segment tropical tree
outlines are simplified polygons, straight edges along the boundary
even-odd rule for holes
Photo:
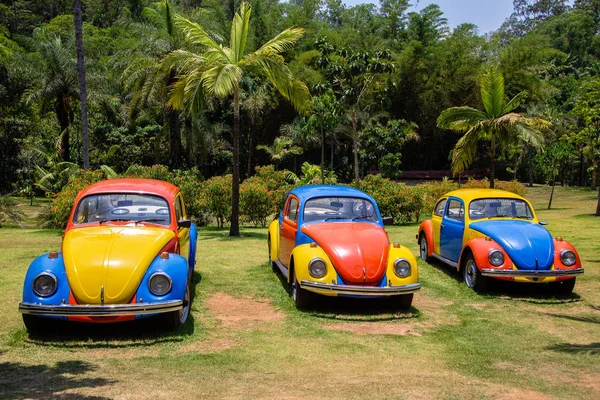
[[[263,150],[268,153],[268,154],[275,166],[275,169],[277,169],[278,164],[288,157],[292,155],[298,155],[304,153],[301,147],[293,145],[293,140],[285,137],[276,137],[272,146],[260,145],[256,147],[259,150]]]
[[[82,27],[82,13],[81,0],[76,0],[73,2],[74,12],[74,20],[77,60],[77,68],[79,84],[79,94],[81,105],[82,138],[83,166],[84,169],[88,169],[89,165],[88,136],[87,100],[86,79],[85,75],[84,54],[83,34]]]
[[[341,122],[342,109],[334,94],[333,90],[329,89],[324,95],[313,97],[311,101],[311,115],[307,122],[307,128],[316,131],[320,133],[321,151],[321,183],[325,183],[325,146],[327,133],[332,132]]]
[[[520,92],[507,103],[505,99],[504,79],[501,73],[495,68],[490,68],[481,79],[481,98],[484,107],[483,111],[467,106],[448,108],[441,113],[437,120],[438,127],[466,133],[459,139],[452,151],[452,158],[451,167],[454,174],[463,172],[473,161],[477,153],[477,145],[480,140],[489,141],[488,153],[491,161],[490,168],[490,188],[494,188],[496,158],[499,151],[505,150],[510,144],[514,143],[520,139],[534,147],[539,148],[543,147],[543,136],[539,129],[550,126],[550,122],[540,118],[532,118],[513,111],[525,100],[526,92]]]
[[[239,236],[239,192],[240,178],[239,155],[240,110],[240,82],[244,75],[252,72],[267,78],[274,87],[301,112],[306,110],[310,96],[306,85],[293,77],[281,54],[292,48],[305,32],[300,28],[286,29],[252,53],[245,53],[250,24],[251,8],[248,3],[242,2],[238,11],[233,17],[229,47],[217,43],[200,25],[180,16],[176,16],[176,23],[182,29],[191,48],[205,48],[204,53],[200,54],[182,49],[173,51],[165,61],[165,65],[179,65],[181,72],[177,81],[171,86],[169,105],[175,109],[186,109],[193,113],[198,112],[203,101],[205,92],[209,95],[225,99],[233,94],[233,153],[232,210],[230,236]]]

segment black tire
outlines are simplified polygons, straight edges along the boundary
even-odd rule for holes
[[[181,310],[173,312],[166,313],[162,316],[163,324],[167,330],[174,331],[178,329],[187,322],[191,310],[192,296],[192,287],[191,282],[188,281],[186,287],[186,293],[184,299],[184,306]]]
[[[28,332],[32,334],[52,331],[54,328],[54,321],[52,319],[44,318],[34,315],[26,314],[22,314],[23,321],[26,328]]]
[[[555,294],[562,295],[570,295],[573,291],[576,281],[576,278],[554,282],[549,283],[551,289]]]
[[[295,271],[293,269],[291,272],[292,276],[291,289],[292,295],[295,305],[297,309],[305,309],[309,307],[312,299],[312,293],[302,288],[298,283],[296,277]]]
[[[413,299],[414,294],[412,292],[411,294],[407,294],[395,296],[392,296],[392,300],[396,309],[404,311],[408,311],[411,307]]]
[[[474,258],[472,254],[468,254],[465,258],[463,266],[463,273],[465,284],[470,288],[478,292],[486,290],[488,285],[488,278],[482,275],[480,271],[475,262]]]
[[[430,258],[428,255],[428,245],[425,233],[421,232],[419,239],[419,248],[420,256],[425,262],[429,262]]]

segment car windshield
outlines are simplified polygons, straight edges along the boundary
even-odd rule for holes
[[[508,218],[533,219],[533,213],[528,204],[524,201],[519,199],[505,198],[487,198],[485,199],[478,199],[471,202],[469,206],[469,215],[471,220],[474,220],[488,218]]]
[[[379,221],[376,210],[372,202],[367,199],[350,197],[321,197],[310,199],[305,203],[303,216],[304,222],[342,220],[348,220]]]
[[[171,220],[168,203],[164,198],[157,196],[145,194],[131,194],[116,193],[112,194],[100,194],[87,196],[82,199],[77,206],[73,220],[73,224],[82,224],[94,222],[106,223],[111,221],[146,222],[162,225],[169,225]]]

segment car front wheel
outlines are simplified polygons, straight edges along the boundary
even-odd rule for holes
[[[302,288],[296,278],[295,271],[291,271],[292,275],[292,286],[291,284],[292,297],[297,308],[300,309],[306,309],[310,305],[312,293]]]
[[[186,322],[189,317],[191,306],[191,293],[192,287],[191,282],[188,281],[186,288],[186,291],[184,299],[184,307],[180,310],[164,314],[164,324],[168,330],[175,330],[180,328]]]
[[[395,296],[392,296],[392,301],[394,301],[395,307],[400,310],[404,311],[408,311],[411,307],[413,298],[413,294],[411,293],[412,294],[407,294]]]
[[[27,331],[31,334],[39,333],[45,330],[50,330],[52,327],[52,320],[44,318],[34,315],[27,314],[23,314],[22,316],[24,324],[25,324]]]
[[[428,247],[427,240],[425,234],[422,232],[420,235],[419,240],[420,256],[425,262],[429,262]]]
[[[465,284],[476,291],[482,291],[486,289],[487,285],[487,277],[483,276],[480,271],[475,262],[473,255],[469,254],[466,258],[463,268]]]
[[[571,279],[554,282],[552,282],[549,284],[552,291],[556,294],[563,295],[567,295],[571,294],[574,288],[576,281],[576,277]]]

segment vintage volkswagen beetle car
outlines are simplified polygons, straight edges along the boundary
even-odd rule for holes
[[[485,290],[489,278],[521,282],[549,283],[557,292],[568,293],[572,292],[576,279],[576,275],[583,273],[579,256],[574,247],[560,237],[553,238],[538,219],[530,203],[522,197],[507,191],[491,189],[463,189],[450,192],[441,197],[436,204],[431,219],[425,221],[420,225],[417,237],[420,248],[420,255],[426,262],[432,257],[440,260],[462,272],[467,286],[476,290]]]
[[[194,224],[187,217],[181,192],[177,187],[167,182],[145,179],[111,179],[94,184],[79,192],[74,203],[63,238],[61,251],[42,255],[33,261],[26,274],[22,302],[18,305],[26,327],[31,331],[42,329],[53,319],[99,323],[119,322],[159,314],[167,328],[176,328],[187,320],[192,298],[192,275],[194,270],[197,232]]]
[[[353,188],[327,185],[298,187],[287,194],[279,217],[272,222],[269,228],[268,241],[270,262],[274,270],[279,269],[291,286],[293,300],[299,309],[309,305],[314,294],[330,296],[372,297],[395,296],[397,306],[406,309],[410,307],[414,292],[420,289],[416,259],[408,248],[397,243],[391,244],[383,227],[384,223],[374,199],[361,191]]]

